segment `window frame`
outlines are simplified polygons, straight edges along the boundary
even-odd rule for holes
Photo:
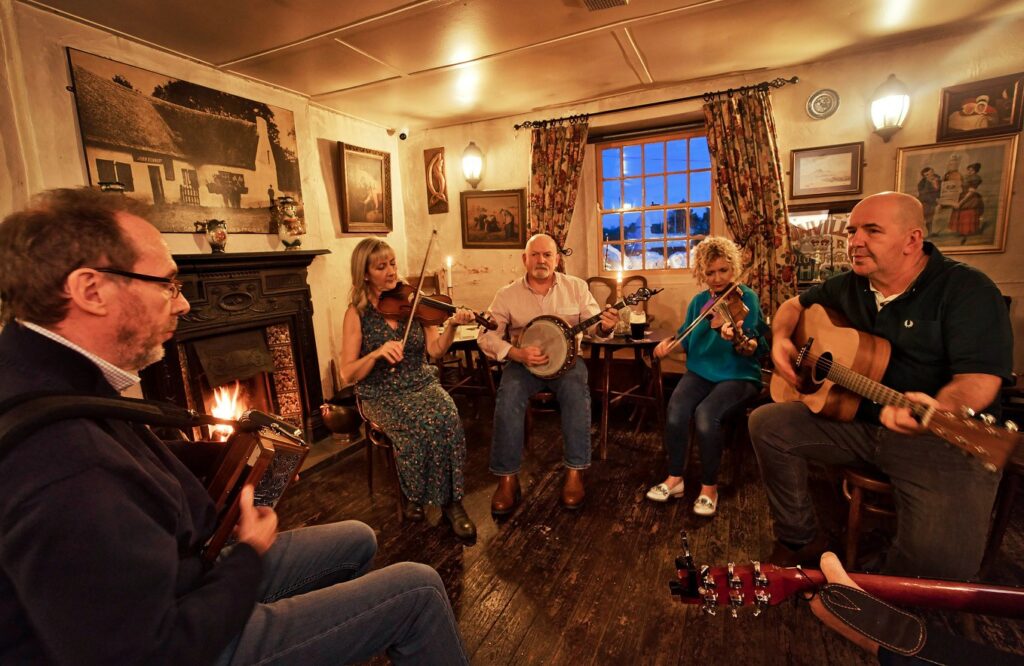
[[[686,234],[675,239],[664,235],[657,238],[667,241],[684,239],[687,243],[687,266],[683,268],[657,268],[621,269],[623,277],[642,274],[668,276],[690,274],[689,254],[692,249],[691,240],[700,240],[715,233],[718,223],[718,206],[713,173],[710,162],[707,169],[691,169],[688,152],[684,171],[665,171],[661,174],[684,174],[687,179],[687,194],[689,194],[689,179],[691,173],[708,173],[710,181],[710,199],[706,202],[686,202],[682,204],[672,204],[667,201],[667,180],[664,203],[657,206],[642,206],[636,209],[622,208],[604,209],[604,184],[606,180],[604,173],[603,151],[609,148],[623,148],[627,146],[641,146],[641,163],[644,168],[638,177],[645,188],[647,175],[643,146],[654,143],[666,143],[682,139],[688,141],[694,138],[708,138],[705,126],[684,128],[675,128],[638,136],[620,136],[603,141],[594,141],[596,221],[597,274],[603,276],[616,276],[621,272],[617,269],[605,269],[605,258],[604,215],[632,210],[639,212],[641,219],[641,238],[628,240],[623,237],[619,242],[625,252],[626,243],[645,243],[656,238],[648,239],[644,215],[648,211],[663,210],[666,214],[663,224],[667,224],[667,213],[672,210],[683,210],[686,217]],[[707,208],[709,213],[708,233],[701,235],[689,235],[690,227],[689,215],[692,208]],[[621,175],[613,180],[622,181],[625,177]],[[625,234],[620,221],[620,233]],[[667,265],[668,256],[666,251],[665,261]]]

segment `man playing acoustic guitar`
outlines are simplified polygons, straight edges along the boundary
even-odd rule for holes
[[[867,197],[853,209],[847,230],[852,272],[841,274],[782,304],[774,319],[772,355],[776,373],[794,386],[798,380],[793,364],[799,353],[793,337],[804,311],[817,303],[843,315],[853,328],[884,339],[891,343],[891,356],[880,383],[905,395],[910,402],[958,411],[962,408],[993,411],[1002,379],[1011,377],[1013,342],[1008,312],[997,286],[979,270],[944,257],[925,237],[921,202],[906,194],[887,192]],[[817,525],[807,485],[807,460],[835,465],[871,465],[886,474],[894,487],[898,531],[882,569],[884,573],[966,579],[978,573],[1000,474],[986,470],[979,459],[962,453],[928,431],[905,406],[882,406],[862,399],[852,422],[837,422],[814,414],[800,401],[759,407],[750,418],[750,432],[772,509],[777,545],[767,560],[783,567],[817,559],[828,543]],[[830,340],[816,337],[827,350]]]

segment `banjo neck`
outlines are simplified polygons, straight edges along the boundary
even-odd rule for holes
[[[601,319],[602,311],[570,328],[569,333],[574,336],[579,333],[584,331],[592,325],[596,323]],[[622,299],[621,299],[610,307],[616,310],[620,310],[628,304]]]

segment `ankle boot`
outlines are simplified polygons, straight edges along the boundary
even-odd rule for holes
[[[450,524],[454,533],[458,538],[466,540],[473,540],[476,536],[476,528],[474,523],[469,517],[460,501],[456,501],[446,505],[443,509],[443,514]]]
[[[503,516],[513,512],[521,497],[521,492],[517,475],[504,475],[499,477],[498,483],[492,499],[491,510],[493,515]]]
[[[568,468],[566,472],[563,488],[562,489],[561,500],[564,507],[573,510],[578,509],[582,506],[585,495],[582,474],[581,470]]]
[[[407,499],[403,510],[404,518],[411,522],[422,522],[425,516],[423,508],[421,504]]]

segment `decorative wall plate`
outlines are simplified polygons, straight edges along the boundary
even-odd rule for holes
[[[838,95],[833,89],[820,89],[809,96],[806,106],[806,113],[813,119],[819,120],[827,118],[834,114],[839,106],[840,100]]]

